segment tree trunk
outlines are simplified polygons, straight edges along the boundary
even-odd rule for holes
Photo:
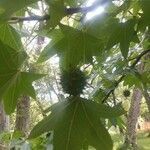
[[[127,119],[127,130],[125,144],[130,145],[132,146],[133,150],[137,150],[136,135],[136,126],[140,112],[140,104],[142,97],[142,93],[140,89],[136,88],[133,91],[132,100],[131,98],[131,103],[128,116]]]
[[[133,91],[133,96],[132,94],[131,102],[128,115],[127,118],[127,129],[126,134],[125,145],[130,146],[131,146],[133,150],[137,150],[138,149],[137,145],[136,134],[136,127],[139,115],[140,115],[140,103],[142,99],[142,90],[135,87]],[[145,63],[141,62],[137,69],[138,69],[139,73],[143,73],[144,69],[144,64]]]
[[[150,114],[150,97],[147,91],[146,87],[144,87],[143,94],[144,97],[146,101],[148,108]]]
[[[15,128],[18,132],[19,130],[25,137],[28,133],[28,129],[30,116],[29,108],[30,110],[30,98],[27,96],[22,96],[21,100],[18,102],[17,106],[16,119]]]
[[[7,116],[4,110],[3,104],[1,102],[0,105],[0,135],[2,132],[9,131],[9,116]],[[0,141],[0,150],[5,150],[6,149],[5,145],[6,144],[2,142],[4,141]]]
[[[149,113],[150,111],[150,96],[147,90],[148,89],[147,85],[144,85],[143,90],[143,95],[146,101],[148,107]],[[143,69],[146,71],[150,71],[149,64],[147,64],[150,60],[150,53],[148,53],[144,58],[144,62],[145,60],[144,65],[146,66],[148,66]]]
[[[0,103],[0,133],[4,131],[9,131],[9,116],[7,115],[6,114],[4,110],[3,105],[4,104]]]

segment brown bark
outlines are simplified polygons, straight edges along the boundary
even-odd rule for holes
[[[3,104],[1,102],[0,104],[0,133],[4,131],[8,131],[9,129],[9,119],[8,114],[7,116],[4,110]]]
[[[138,118],[140,114],[140,104],[142,97],[142,93],[140,89],[136,88],[133,91],[132,100],[131,98],[131,103],[128,116],[127,119],[127,128],[126,139],[125,141],[127,145],[131,145],[133,149],[133,150],[137,150],[136,135],[136,126],[138,119]]]
[[[30,116],[29,110],[30,108],[30,100],[29,96],[22,96],[21,100],[18,102],[17,106],[16,119],[15,128],[16,130],[22,132],[25,137],[28,133],[29,122]]]
[[[147,90],[148,89],[146,84],[145,86],[144,84],[143,91],[143,95],[146,101],[148,107],[149,113],[150,111],[150,96]],[[146,65],[146,63],[150,61],[150,51],[147,55],[145,55],[144,60],[144,62],[145,60],[144,65]],[[146,71],[150,71],[149,69],[150,69],[149,67],[143,69]]]
[[[0,135],[2,132],[9,131],[9,116],[7,116],[4,110],[3,104],[1,102],[0,105]],[[6,148],[6,146],[4,142],[2,141],[0,141],[0,150],[5,150]]]
[[[143,93],[143,95],[146,101],[149,112],[150,114],[150,97],[148,93],[146,88],[144,88]]]
[[[126,135],[125,144],[127,144],[127,146],[131,146],[133,150],[137,150],[138,149],[137,145],[136,134],[136,127],[138,120],[138,118],[140,114],[140,103],[142,99],[142,90],[135,87],[133,91],[133,96],[132,94],[131,102],[128,115],[127,118],[127,130]],[[143,73],[144,69],[144,64],[143,62],[138,66],[137,70],[138,68],[139,73]]]
[[[147,89],[148,89],[147,85],[144,85],[143,88],[143,95],[146,101],[149,112],[149,116],[150,114],[150,96]],[[145,65],[148,61],[149,63],[150,57],[150,52],[144,57],[145,63]],[[148,67],[149,68],[145,68],[145,71],[149,71],[150,68]],[[150,131],[148,136],[149,138],[150,136]]]

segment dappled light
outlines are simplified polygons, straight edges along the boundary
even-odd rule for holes
[[[150,49],[150,0],[40,0],[4,0],[0,2],[0,107],[0,150],[150,150]]]

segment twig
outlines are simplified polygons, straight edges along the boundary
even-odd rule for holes
[[[135,66],[140,60],[144,55],[150,52],[150,49],[143,51],[136,59],[132,65],[131,64],[131,68],[134,68]]]
[[[113,93],[116,88],[117,88],[119,84],[123,79],[125,76],[126,75],[122,75],[116,82],[114,88],[110,90],[104,98],[103,97],[102,103],[104,103],[108,98],[111,94],[112,93]]]
[[[91,84],[87,83],[87,84],[90,88],[94,89],[94,88]]]
[[[126,75],[124,73],[116,82],[116,83],[113,89],[111,89],[103,99],[102,102],[103,103],[107,100],[111,93],[113,93],[116,88],[117,88],[119,84],[123,79]],[[130,67],[132,70],[144,55],[150,52],[150,49],[149,49],[144,51],[139,55],[138,55],[136,59]]]
[[[23,16],[15,17],[10,17],[12,18],[8,21],[11,23],[17,23],[15,22],[19,23],[17,22],[30,21],[40,21],[49,20],[50,18],[50,16],[48,15],[41,16],[35,15],[34,16],[22,17]]]

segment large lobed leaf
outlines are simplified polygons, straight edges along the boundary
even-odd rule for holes
[[[106,49],[109,49],[115,45],[119,43],[120,45],[120,49],[122,54],[124,58],[127,58],[129,50],[130,43],[133,42],[139,42],[137,35],[137,34],[134,28],[136,23],[136,20],[132,19],[124,23],[120,23],[113,29],[109,39],[107,45]]]
[[[18,98],[22,95],[20,94],[28,95],[35,99],[36,97],[35,91],[32,85],[32,82],[44,76],[40,74],[29,73],[27,72],[17,72],[19,73],[15,73],[15,74],[12,78],[11,76],[11,80],[7,89],[6,88],[3,96],[4,106],[4,107],[7,114],[11,114],[14,111],[17,104]]]
[[[116,117],[121,115],[125,112],[124,111],[117,108],[112,108],[104,105],[98,104],[90,100],[84,99],[79,97],[75,97],[65,101],[54,104],[51,108],[51,114],[36,125],[31,132],[29,138],[30,139],[34,138],[40,135],[45,132],[52,131],[54,132],[53,140],[54,148],[56,150],[79,150],[83,148],[86,144],[86,147],[91,146],[99,150],[103,149],[107,150],[111,150],[113,145],[112,142],[110,135],[100,121],[100,117],[108,118],[111,117]]]
[[[55,29],[51,31],[50,32],[46,30],[47,31],[39,32],[39,34],[43,36],[47,36],[48,38],[52,39],[50,42],[44,49],[40,55],[39,60],[38,58],[38,63],[39,63],[43,62],[47,60],[51,57],[57,53],[56,49],[53,49],[53,46],[59,42],[64,36],[61,30],[62,29]]]
[[[24,50],[16,51],[16,50],[0,41],[0,98],[3,99],[4,103],[5,110],[7,114],[9,114],[13,112],[14,110],[18,99],[21,94],[26,94],[34,98],[35,98],[35,92],[33,87],[32,84],[33,81],[38,79],[42,77],[43,75],[36,74],[32,73],[25,72],[21,72],[21,68],[23,63],[27,56]]]
[[[56,54],[60,55],[63,60],[62,64],[66,67],[67,65],[70,66],[75,66],[79,64],[80,63],[88,63],[92,61],[92,57],[100,54],[103,47],[103,45],[100,39],[98,39],[95,37],[86,33],[86,32],[72,28],[68,26],[61,25],[61,29],[63,33],[64,36],[59,39],[56,43],[53,42],[53,38],[51,43],[47,46],[50,46],[45,48],[41,54],[38,61],[41,62],[46,60],[55,54]]]
[[[118,19],[110,17],[106,15],[105,15],[93,20],[92,24],[91,22],[87,22],[86,25],[86,27],[88,31],[88,33],[99,38],[104,40],[104,42],[106,50],[107,50],[111,49],[114,45],[119,44],[121,52],[124,58],[127,58],[129,50],[130,43],[132,42],[136,43],[140,41],[139,40],[137,36],[137,32],[135,30],[135,26],[137,22],[137,20],[135,19],[130,19],[123,23],[123,22],[120,23]]]

